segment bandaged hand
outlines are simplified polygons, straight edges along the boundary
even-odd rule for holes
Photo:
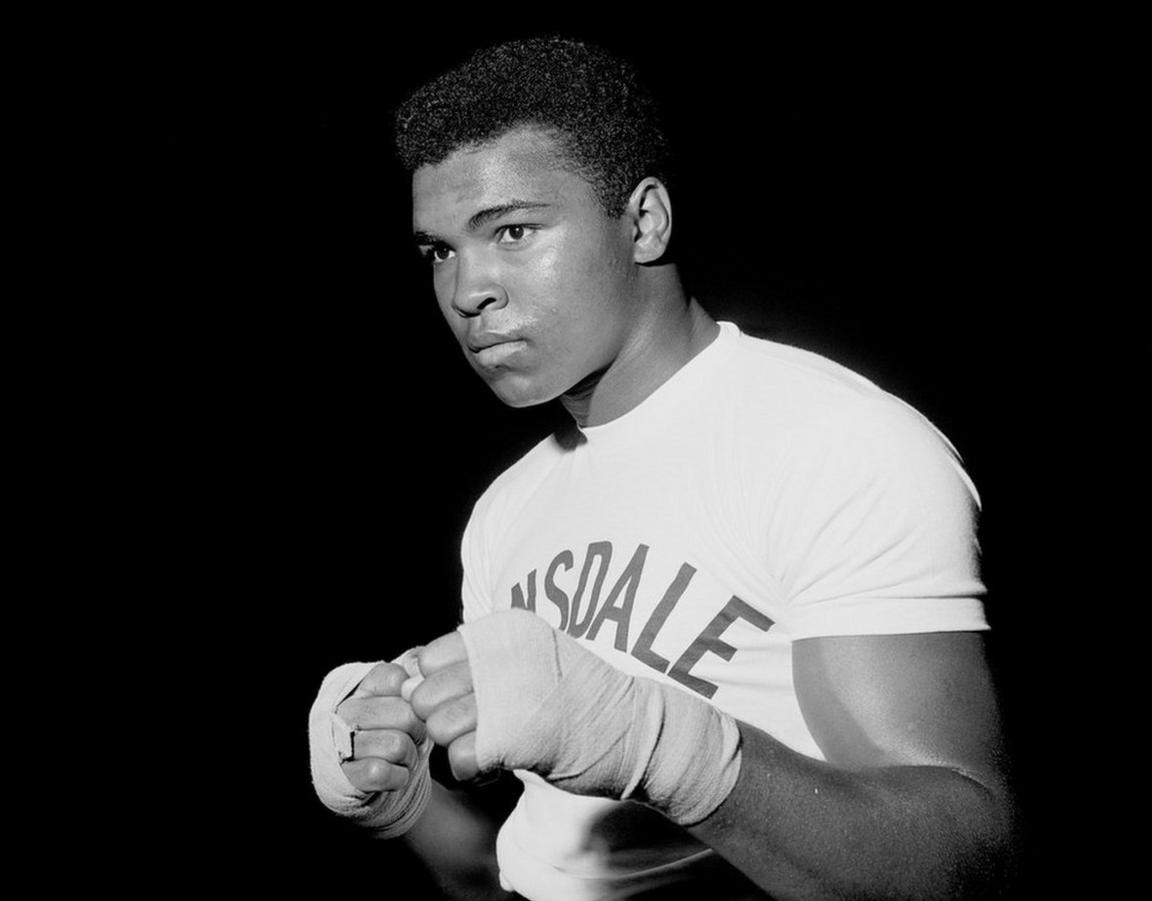
[[[327,675],[310,713],[309,724],[312,777],[318,797],[330,810],[373,829],[384,838],[404,833],[422,813],[429,795],[428,757],[432,744],[426,737],[424,725],[403,696],[402,688],[416,671],[415,657],[410,652],[394,663],[348,664],[337,668]]]
[[[739,770],[739,732],[734,718],[678,688],[616,670],[568,636],[527,611],[509,610],[482,617],[427,645],[417,655],[424,680],[411,694],[412,707],[435,742],[447,747],[454,776],[465,779],[496,768],[531,770],[557,787],[572,793],[644,801],[683,826],[698,823],[719,806],[734,786]]]
[[[351,784],[362,792],[395,791],[404,788],[420,763],[419,746],[426,736],[424,724],[401,694],[402,685],[409,679],[409,674],[403,667],[393,663],[380,663],[369,672],[351,695],[336,708],[335,714],[349,729],[341,768]]]

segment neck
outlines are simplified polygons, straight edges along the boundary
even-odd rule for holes
[[[696,301],[682,297],[657,309],[643,321],[609,366],[588,376],[561,397],[561,403],[580,427],[601,425],[627,413],[650,395],[710,343],[718,334],[719,326]]]

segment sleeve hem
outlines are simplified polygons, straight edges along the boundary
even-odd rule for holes
[[[916,599],[904,598],[877,599],[871,598],[865,609],[859,609],[859,599],[841,609],[826,604],[803,615],[791,617],[786,627],[792,639],[856,635],[907,634],[962,631],[984,631],[989,629],[982,602],[977,598]]]

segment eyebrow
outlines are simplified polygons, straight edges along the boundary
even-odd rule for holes
[[[522,200],[512,200],[505,203],[482,209],[473,214],[466,223],[466,231],[474,232],[487,223],[510,213],[525,210],[534,210],[548,207],[552,205],[546,202]],[[414,230],[413,237],[418,244],[432,244],[440,240],[436,236],[421,230]]]

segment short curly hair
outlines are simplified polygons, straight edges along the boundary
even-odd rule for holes
[[[591,185],[608,216],[621,216],[637,182],[651,175],[667,183],[672,173],[669,144],[656,101],[631,64],[596,46],[555,36],[507,42],[476,52],[467,62],[421,87],[398,108],[395,119],[396,150],[401,163],[410,173],[425,165],[436,165],[460,148],[479,146],[523,125],[540,128],[557,138],[564,161]]]

